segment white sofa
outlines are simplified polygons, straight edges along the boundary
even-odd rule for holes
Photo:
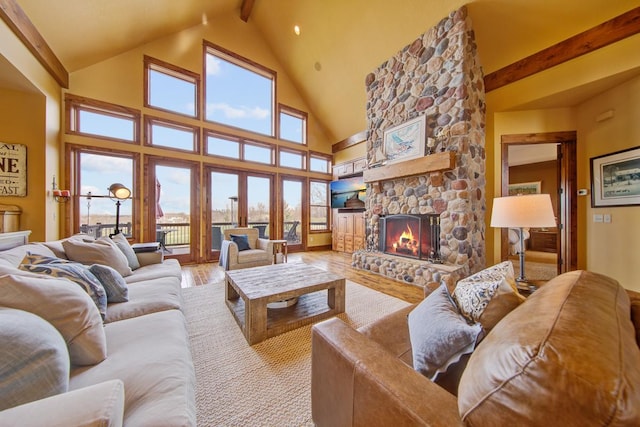
[[[48,378],[37,370],[46,372],[55,363],[45,363],[54,352],[43,352],[40,360],[38,351],[30,350],[26,359],[16,358],[13,366],[9,348],[12,343],[0,342],[0,403],[0,425],[26,425],[185,426],[196,426],[195,405],[195,377],[185,319],[181,310],[181,267],[175,259],[163,260],[161,253],[136,254],[140,266],[124,278],[128,292],[128,302],[108,303],[103,320],[94,301],[81,287],[63,278],[54,278],[23,270],[19,266],[27,252],[47,257],[66,258],[63,241],[31,243],[0,253],[0,290],[0,319],[24,319],[6,324],[15,326],[15,331],[2,327],[0,340],[17,340],[26,335],[19,332],[21,324],[35,324],[29,330],[44,334],[41,338],[33,337],[37,345],[50,340],[62,360],[58,372],[53,375],[63,386],[57,386],[50,381],[42,385],[35,381],[36,391],[27,385],[31,378]],[[87,352],[77,336],[69,337],[64,328],[84,316],[90,320],[78,335],[91,331],[92,346],[98,341],[97,360],[78,360],[79,355],[95,359],[96,349]],[[50,303],[35,300],[31,295],[45,289],[56,295]],[[54,345],[60,334],[67,346],[61,350]],[[67,306],[72,313],[55,314]],[[65,359],[68,373],[68,385],[64,379]],[[24,289],[25,300],[20,300],[19,289]],[[11,393],[24,386],[24,393]],[[65,304],[65,298],[79,303]],[[10,350],[18,352],[18,343]],[[32,358],[36,368],[29,367]]]

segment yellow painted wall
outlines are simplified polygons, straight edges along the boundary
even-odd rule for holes
[[[366,142],[362,142],[339,151],[334,154],[334,164],[338,164],[342,163],[366,156]]]
[[[580,141],[578,149],[578,188],[590,188],[590,158],[634,147],[640,147],[640,78],[635,78],[586,102],[577,108],[578,133]],[[581,228],[586,235],[578,246],[583,246],[586,253],[586,268],[592,271],[602,273],[614,278],[627,288],[640,291],[640,265],[637,248],[640,241],[640,206],[620,207],[591,208],[590,197],[580,197],[578,207],[579,211],[585,213]],[[594,223],[593,214],[611,214],[612,223]],[[600,122],[595,121],[598,115],[609,110],[614,110],[614,118]]]
[[[24,46],[3,21],[0,21],[0,55],[6,63],[1,72],[10,74],[17,83],[18,90],[0,89],[0,141],[27,145],[28,188],[26,197],[1,197],[0,203],[17,205],[22,208],[21,230],[32,230],[31,241],[53,240],[59,237],[59,215],[64,212],[50,195],[51,182],[54,175],[59,176],[60,121],[60,87]]]
[[[175,115],[143,107],[144,87],[144,77],[143,56],[147,55],[200,74],[203,70],[203,39],[220,46],[277,72],[277,102],[308,112],[308,148],[314,151],[331,154],[331,144],[324,132],[281,66],[251,22],[245,24],[235,13],[209,20],[208,25],[199,25],[170,36],[156,40],[150,43],[71,74],[69,93],[138,109],[147,114],[176,120]],[[168,151],[152,147],[139,146],[133,147],[129,144],[95,140],[94,146],[118,148],[166,157]],[[330,245],[331,233],[309,234],[307,238],[308,246]],[[298,144],[279,142],[270,137],[234,130],[238,134],[260,141],[275,143],[293,148],[301,148]],[[226,127],[189,118],[180,118],[183,122],[229,133]],[[203,163],[203,157],[195,154],[171,152],[171,157]],[[86,144],[86,138],[65,134],[64,142]],[[240,161],[225,160],[224,165],[246,170],[247,165]],[[252,169],[274,172],[273,166],[251,165]],[[312,177],[328,179],[326,175],[314,173],[300,173]],[[219,162],[212,158],[205,158],[208,164]],[[140,199],[137,212],[143,212]],[[201,85],[206,80],[201,75]],[[143,182],[141,175],[138,182]]]
[[[493,141],[486,144],[493,145],[494,149],[492,154],[494,163],[493,196],[487,199],[487,207],[488,211],[487,222],[490,222],[493,197],[500,197],[502,184],[501,175],[501,136],[510,134],[539,133],[577,130],[573,109],[565,109],[553,109],[496,113],[494,117],[494,130]],[[495,242],[499,242],[501,229],[488,227],[487,234],[492,236]],[[493,247],[493,255],[494,263],[499,261],[501,257],[501,250],[500,245],[496,243]],[[578,248],[585,243],[579,234],[578,239]]]

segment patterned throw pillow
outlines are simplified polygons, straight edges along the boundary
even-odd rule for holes
[[[485,330],[489,331],[508,313],[525,300],[518,292],[513,267],[510,261],[505,261],[481,271],[457,282],[454,292],[454,298],[463,315],[472,322],[480,322]]]
[[[482,327],[479,323],[469,324],[454,305],[447,289],[446,284],[442,284],[438,289],[433,292],[408,314],[408,325],[413,357],[413,368],[431,380],[435,380],[438,374],[446,372],[449,367],[459,361],[461,357],[472,352],[482,336]]]
[[[248,238],[246,234],[240,235],[231,234],[230,236],[232,241],[236,243],[239,251],[242,251],[251,249],[250,244],[249,246]]]
[[[89,271],[100,281],[106,293],[108,302],[111,303],[124,302],[128,301],[128,287],[123,277],[113,268],[99,264],[94,264],[89,267]]]
[[[84,289],[94,302],[98,309],[103,320],[106,316],[107,298],[105,290],[98,279],[91,273],[87,267],[77,263],[68,263],[42,264],[22,264],[18,267],[22,270],[47,275],[54,277],[67,279],[77,284]],[[29,256],[25,257],[26,262]]]
[[[43,264],[64,264],[73,262],[68,260],[59,258],[36,254],[29,252],[28,251],[21,263],[22,264],[38,265]]]

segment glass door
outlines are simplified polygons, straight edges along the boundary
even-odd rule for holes
[[[305,198],[304,183],[302,179],[290,177],[292,178],[283,178],[281,184],[282,203],[281,216],[281,221],[282,239],[287,240],[288,250],[301,250],[304,246],[304,239],[306,227],[303,219],[307,215],[304,211],[304,206],[302,202]]]
[[[247,178],[247,195],[246,199],[247,203],[246,210],[247,226],[259,229],[259,238],[268,238],[272,234],[270,225],[271,199],[271,177],[249,175]]]
[[[272,183],[273,179],[271,175],[242,172],[210,167],[205,173],[208,180],[206,184],[209,196],[205,210],[206,221],[210,225],[206,231],[206,260],[211,261],[219,259],[219,253],[225,229],[237,227],[253,227],[258,229],[260,237],[269,238],[272,227],[271,213],[272,199]]]
[[[159,242],[165,256],[177,258],[181,263],[195,262],[197,258],[199,220],[198,215],[198,201],[197,164],[183,161],[179,163],[157,158],[149,158],[152,167],[148,168],[151,172],[148,177],[149,195],[145,201],[149,215],[147,238]]]

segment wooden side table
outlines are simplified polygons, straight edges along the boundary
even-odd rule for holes
[[[285,263],[287,262],[288,248],[287,243],[289,242],[286,240],[270,240],[273,244],[273,248],[274,264],[277,263],[277,255],[279,254],[283,254],[283,258]]]

